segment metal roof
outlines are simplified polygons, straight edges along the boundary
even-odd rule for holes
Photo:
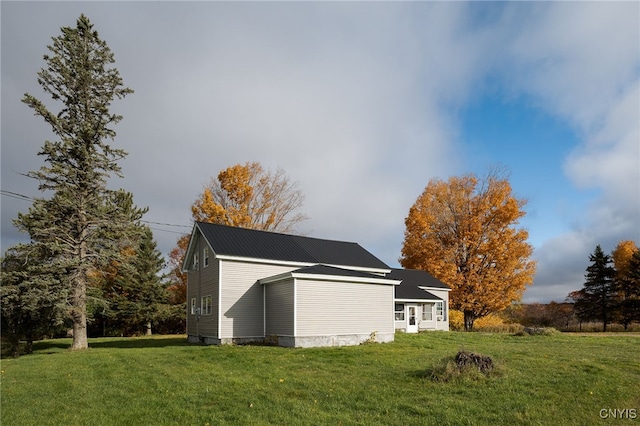
[[[402,300],[402,299],[411,300],[444,300],[441,298],[419,287],[426,287],[447,290],[451,290],[448,286],[425,271],[421,270],[405,269],[392,269],[391,273],[387,274],[387,278],[391,279],[402,280],[400,284],[395,287],[395,299]]]
[[[387,278],[403,280],[402,285],[409,285],[450,290],[450,287],[427,272],[423,270],[409,269],[392,269]]]
[[[385,263],[356,243],[321,239],[264,231],[200,222],[196,222],[197,227],[206,239],[214,252],[218,255],[317,264],[324,264],[388,270],[390,269]]]
[[[366,272],[340,268],[324,265],[318,265],[320,264],[302,268],[291,272],[293,274],[300,274],[317,275],[332,276],[351,277],[382,280],[387,278],[387,277]]]

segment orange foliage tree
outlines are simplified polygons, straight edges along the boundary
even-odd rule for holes
[[[295,183],[290,180],[283,170],[279,168],[274,172],[264,169],[257,161],[229,167],[219,172],[217,179],[213,179],[205,186],[203,191],[191,206],[192,216],[195,221],[200,221],[260,230],[288,233],[294,232],[294,228],[309,217],[297,211],[303,206],[304,196]],[[189,235],[185,235],[178,240],[177,245],[169,254],[169,262],[171,269],[171,284],[168,289],[175,303],[184,303],[186,299],[186,275],[181,269],[184,256],[188,247]]]
[[[620,241],[612,253],[615,271],[614,286],[618,300],[618,316],[623,325],[626,331],[629,325],[635,321],[640,321],[640,283],[638,279],[640,276],[640,253],[638,248],[634,242],[630,240]]]
[[[298,224],[307,219],[306,215],[297,212],[303,205],[304,197],[296,182],[292,182],[280,167],[274,172],[265,169],[257,162],[238,164],[221,171],[216,179],[212,179],[201,195],[192,206],[192,212],[194,220],[268,231],[274,231],[287,233],[292,231]]]
[[[619,242],[614,250],[613,249],[612,255],[615,271],[616,269],[616,276],[620,278],[624,276],[628,273],[629,265],[631,259],[634,253],[638,249],[633,241],[629,240],[624,240]]]
[[[170,270],[169,279],[170,277],[170,282],[167,288],[169,295],[169,301],[172,305],[176,305],[186,303],[186,290],[187,274],[182,271],[182,264],[188,245],[190,235],[184,235],[178,239],[176,247],[171,250],[168,262]]]
[[[494,312],[499,312],[521,298],[525,288],[532,283],[535,272],[535,262],[530,259],[533,249],[527,242],[528,234],[527,230],[515,228],[525,213],[522,209],[527,201],[513,197],[510,184],[501,170],[494,169],[481,179],[472,174],[449,178],[447,182],[433,178],[411,208],[405,221],[406,229],[400,262],[404,268],[422,269],[430,273],[451,287],[451,308],[464,312],[464,330],[472,330],[475,320]]]

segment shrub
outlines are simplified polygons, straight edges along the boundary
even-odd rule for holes
[[[449,326],[451,330],[456,331],[460,331],[464,330],[464,315],[462,311],[454,310],[449,310]]]
[[[552,327],[526,327],[520,331],[514,334],[518,336],[533,335],[538,335],[547,336],[560,334],[559,331]]]

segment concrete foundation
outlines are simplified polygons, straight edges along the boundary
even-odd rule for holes
[[[370,334],[357,334],[339,335],[317,336],[297,336],[293,337],[287,336],[276,336],[278,346],[305,348],[316,347],[349,346],[359,345],[366,342],[385,343],[394,341],[394,333],[374,333]]]
[[[315,336],[278,336],[258,337],[236,338],[225,338],[221,339],[212,337],[189,335],[187,339],[191,343],[204,343],[210,345],[243,344],[258,343],[263,343],[285,347],[307,348],[316,347],[349,346],[355,346],[366,342],[385,343],[394,342],[394,333],[373,333],[369,334],[358,334]]]

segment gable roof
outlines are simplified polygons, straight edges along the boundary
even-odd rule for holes
[[[335,276],[378,279],[382,279],[386,277],[361,271],[346,269],[330,266],[319,264],[317,264],[292,271],[295,274],[312,275]]]
[[[394,279],[403,281],[399,285],[395,287],[395,299],[400,300],[444,300],[440,297],[436,296],[424,289],[424,287],[437,289],[450,290],[448,286],[425,271],[421,270],[403,269],[392,269],[391,273],[387,274],[387,278]]]
[[[195,228],[199,229],[216,255],[313,264],[339,265],[371,269],[391,270],[386,264],[356,243],[321,239],[264,231],[200,222],[196,222]]]
[[[262,284],[269,284],[293,278],[304,279],[313,279],[333,281],[352,282],[356,282],[374,284],[384,284],[397,285],[401,282],[398,280],[393,280],[379,274],[374,274],[362,271],[340,268],[321,264],[317,264],[258,280]]]
[[[423,270],[409,269],[394,269],[386,276],[389,278],[402,280],[402,285],[406,285],[432,288],[437,289],[450,290],[450,287],[427,272]]]
[[[420,288],[416,286],[403,286],[402,284],[395,286],[395,300],[411,300],[440,301],[445,299],[434,295],[426,290]]]

